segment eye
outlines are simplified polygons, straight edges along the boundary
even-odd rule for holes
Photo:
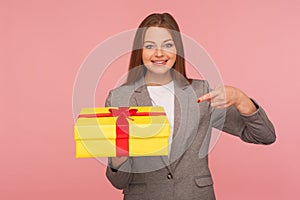
[[[171,48],[175,45],[172,43],[167,43],[163,46],[166,48]]]
[[[154,47],[154,45],[150,44],[148,44],[144,46],[146,49],[153,49]]]

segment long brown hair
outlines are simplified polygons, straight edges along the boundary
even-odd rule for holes
[[[133,49],[131,53],[130,61],[129,66],[129,72],[127,78],[127,83],[132,83],[143,77],[147,69],[143,66],[142,55],[142,51],[145,33],[148,27],[160,27],[168,29],[174,41],[177,52],[176,61],[172,69],[176,71],[173,73],[173,77],[181,83],[182,78],[187,79],[186,75],[185,66],[184,52],[182,40],[179,27],[177,23],[173,17],[168,13],[163,13],[161,14],[155,13],[151,14],[144,19],[139,26],[138,30],[136,32],[133,44]]]

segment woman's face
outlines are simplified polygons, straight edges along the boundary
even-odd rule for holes
[[[142,57],[143,63],[149,72],[159,75],[167,74],[172,67],[175,63],[176,59],[176,49],[175,44],[172,37],[170,33],[167,29],[159,27],[150,27],[146,30],[145,34],[142,53]]]

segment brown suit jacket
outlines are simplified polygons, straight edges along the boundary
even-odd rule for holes
[[[202,80],[193,80],[191,84],[182,86],[174,80],[175,98],[174,115],[174,127],[173,140],[171,148],[170,159],[166,156],[148,157],[131,157],[116,170],[108,166],[106,173],[107,177],[116,188],[123,190],[125,200],[191,200],[196,199],[211,200],[215,199],[213,187],[213,182],[210,171],[208,167],[208,158],[207,156],[211,133],[212,128],[214,127],[239,137],[245,142],[261,144],[270,144],[274,142],[276,138],[274,128],[272,124],[268,119],[263,109],[256,104],[258,108],[256,112],[248,116],[242,115],[233,106],[226,109],[213,109],[208,102],[197,103],[197,98],[205,94],[210,90],[207,82]],[[106,106],[151,106],[151,100],[143,79],[142,79],[131,85],[124,85],[111,91],[106,101]]]

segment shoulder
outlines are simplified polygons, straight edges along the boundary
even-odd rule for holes
[[[121,94],[121,95],[125,93],[127,93],[131,91],[134,91],[134,85],[132,84],[124,84],[111,90],[110,91],[111,94],[117,94],[115,95],[120,94]]]
[[[111,106],[117,106],[115,107],[125,106],[129,105],[130,99],[134,92],[134,86],[132,85],[123,85],[111,90],[110,90],[107,99],[106,97],[106,101],[105,105],[106,107]]]
[[[134,94],[135,90],[135,85],[133,84],[124,84],[122,85],[111,90],[110,89],[109,96],[115,99],[116,100],[122,101],[120,100],[124,99],[128,99]]]
[[[209,92],[210,90],[209,84],[207,80],[193,79],[191,79],[189,80],[193,89],[196,93],[197,94],[205,94]]]

